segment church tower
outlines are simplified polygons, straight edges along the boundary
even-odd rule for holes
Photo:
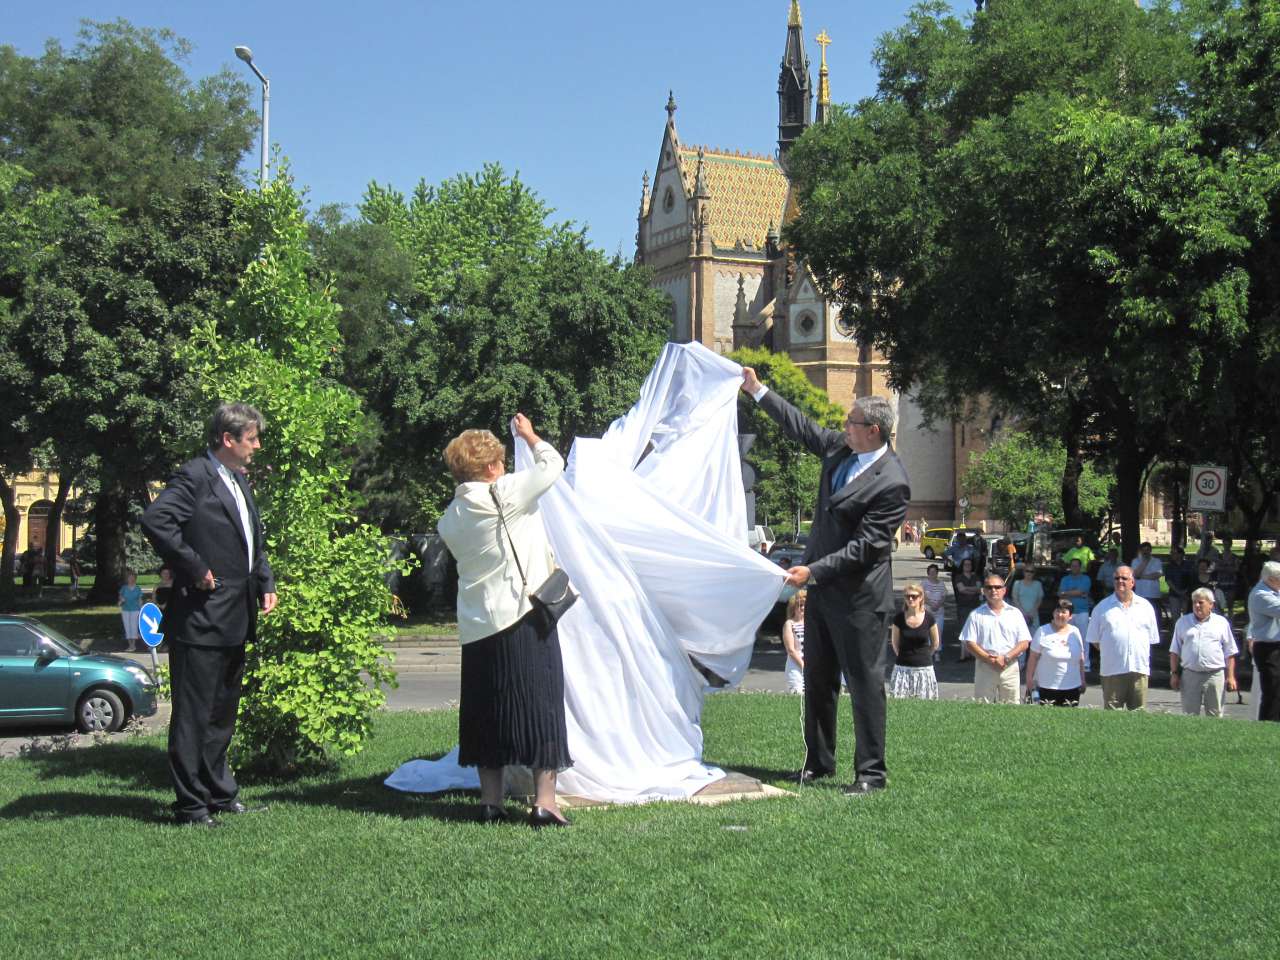
[[[785,163],[785,155],[789,148],[810,124],[812,119],[812,94],[809,62],[804,49],[801,13],[798,0],[791,0],[787,37],[778,85],[779,112],[778,135],[779,158]]]

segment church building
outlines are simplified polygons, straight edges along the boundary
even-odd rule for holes
[[[636,260],[654,270],[655,282],[672,300],[673,339],[680,342],[698,341],[722,354],[740,347],[763,347],[786,354],[836,403],[847,410],[856,396],[876,394],[890,398],[899,410],[895,446],[911,478],[913,498],[908,517],[939,524],[956,518],[957,468],[964,470],[974,438],[948,422],[925,430],[917,405],[888,387],[886,360],[859,341],[837,304],[826,299],[811,272],[780,239],[781,229],[799,209],[786,170],[787,150],[812,122],[825,123],[831,107],[826,49],[831,40],[824,30],[815,38],[821,49],[816,111],[799,1],[791,0],[777,90],[777,151],[774,156],[684,144],[677,130],[675,96],[668,95],[667,116],[653,182],[645,172],[638,221]]]

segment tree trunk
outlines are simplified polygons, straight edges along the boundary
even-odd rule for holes
[[[129,516],[130,497],[128,492],[115,481],[105,482],[98,495],[93,513],[96,542],[96,571],[95,582],[90,595],[91,600],[98,603],[113,603],[117,601],[119,589],[123,582],[126,563],[126,533]]]
[[[1172,482],[1173,502],[1173,516],[1171,536],[1173,546],[1179,546],[1185,548],[1187,531],[1186,518],[1186,498],[1183,493],[1183,486],[1180,480],[1176,479]],[[1181,464],[1175,466],[1175,470],[1181,470]]]
[[[1137,555],[1140,542],[1140,507],[1142,463],[1138,449],[1136,435],[1131,421],[1122,421],[1117,428],[1117,471],[1116,500],[1122,535],[1122,557],[1124,561]]]
[[[53,584],[56,578],[59,534],[66,502],[75,479],[74,471],[64,472],[63,465],[59,465],[59,486],[48,517],[45,552],[47,583]]]
[[[0,503],[2,503],[5,520],[5,527],[3,539],[3,550],[0,556],[0,602],[7,606],[11,602],[15,592],[15,584],[14,571],[21,516],[16,504],[16,492],[3,476],[0,476]]]
[[[1076,426],[1072,424],[1062,438],[1066,452],[1066,457],[1061,488],[1061,495],[1064,517],[1064,526],[1071,528],[1083,528],[1088,525],[1079,505],[1079,483],[1083,468],[1083,455]]]

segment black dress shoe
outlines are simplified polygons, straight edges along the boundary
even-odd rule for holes
[[[219,815],[223,814],[236,815],[241,814],[266,812],[269,808],[265,805],[256,806],[250,807],[239,801],[233,801],[232,803],[211,808],[212,812]]]
[[[175,818],[175,823],[179,826],[188,826],[195,827],[212,828],[220,826],[219,822],[210,815],[206,814],[198,817],[179,817]]]
[[[481,804],[479,815],[479,822],[483,824],[491,824],[508,821],[509,817],[501,806],[488,804]]]
[[[871,794],[875,792],[883,791],[886,786],[882,783],[875,783],[864,780],[857,780],[852,784],[843,790],[844,795],[849,796],[862,796]]]
[[[791,782],[795,782],[801,785],[810,785],[820,779],[829,778],[833,774],[828,772],[820,772],[808,769],[802,769],[788,778]]]
[[[572,823],[567,818],[561,819],[550,811],[539,806],[533,806],[528,817],[529,825],[535,829],[546,827],[566,827]]]

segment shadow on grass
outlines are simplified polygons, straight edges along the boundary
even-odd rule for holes
[[[79,749],[59,750],[34,753],[25,759],[39,770],[38,779],[77,778],[93,776],[110,778],[121,785],[145,789],[167,785],[169,781],[168,763],[166,749],[159,745],[107,743]]]
[[[448,823],[476,821],[478,814],[478,790],[454,789],[431,794],[405,793],[386,787],[383,782],[390,771],[371,776],[315,783],[300,783],[270,791],[254,791],[253,800],[269,803],[297,804],[365,814],[377,814],[407,820],[429,818]]]
[[[776,785],[786,786],[789,780],[794,787],[794,781],[798,768],[791,768],[784,770],[716,760],[712,758],[703,758],[706,764],[745,775],[761,782]]]
[[[0,820],[62,820],[72,818],[125,818],[148,823],[171,821],[171,810],[153,799],[137,794],[89,794],[78,792],[57,791],[46,793],[36,793],[23,796],[0,809]]]

